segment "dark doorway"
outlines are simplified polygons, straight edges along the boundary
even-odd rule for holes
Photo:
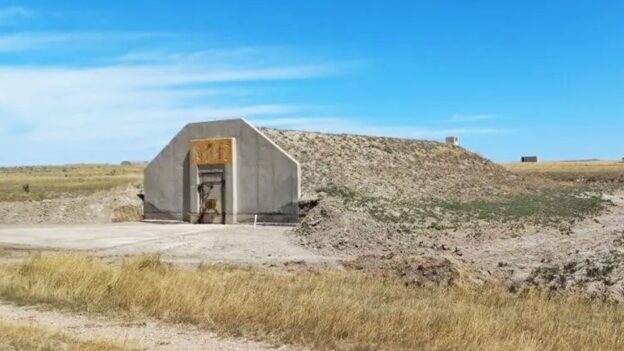
[[[198,223],[221,224],[225,224],[225,179],[223,169],[219,170],[199,171],[198,188],[199,208]]]

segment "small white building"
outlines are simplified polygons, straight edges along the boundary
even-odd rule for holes
[[[459,138],[455,136],[448,136],[446,139],[446,144],[454,146],[459,146]]]

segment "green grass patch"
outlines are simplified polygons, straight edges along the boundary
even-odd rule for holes
[[[506,219],[511,220],[534,219],[544,224],[555,224],[563,220],[578,220],[591,215],[595,215],[602,211],[609,201],[604,199],[601,194],[583,192],[579,190],[565,189],[544,191],[526,195],[512,197],[507,199],[487,200],[481,200],[466,202],[443,202],[443,207],[452,213],[466,213],[475,218],[486,220]]]
[[[348,209],[354,211],[367,212],[374,218],[382,222],[399,223],[424,223],[432,219],[436,221],[448,221],[456,223],[473,220],[500,221],[524,220],[545,225],[556,225],[564,221],[575,221],[601,212],[610,202],[604,199],[602,194],[589,192],[580,189],[564,188],[547,190],[525,195],[512,196],[507,198],[487,199],[468,201],[459,201],[435,199],[423,200],[388,199],[363,195],[349,188],[342,186],[332,185],[319,190],[330,196],[339,199]]]

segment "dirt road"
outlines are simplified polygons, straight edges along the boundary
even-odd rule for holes
[[[73,314],[39,309],[35,307],[20,307],[0,301],[0,320],[23,325],[36,325],[61,331],[70,336],[81,339],[110,341],[120,344],[138,346],[147,350],[168,351],[214,350],[233,351],[253,351],[276,350],[280,351],[301,350],[296,348],[284,346],[278,348],[264,343],[251,341],[239,338],[222,338],[210,332],[188,325],[172,325],[150,320],[134,322],[101,318],[79,314]]]

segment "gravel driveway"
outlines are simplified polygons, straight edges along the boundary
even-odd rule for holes
[[[281,264],[291,262],[303,262],[315,264],[335,264],[340,258],[319,255],[293,243],[290,236],[291,227],[269,226],[222,225],[165,224],[145,223],[121,223],[116,224],[48,225],[8,225],[0,226],[0,248],[28,250],[71,250],[86,251],[103,256],[116,256],[146,253],[161,253],[163,260],[183,264],[196,264],[202,262],[216,262],[254,264]]]

